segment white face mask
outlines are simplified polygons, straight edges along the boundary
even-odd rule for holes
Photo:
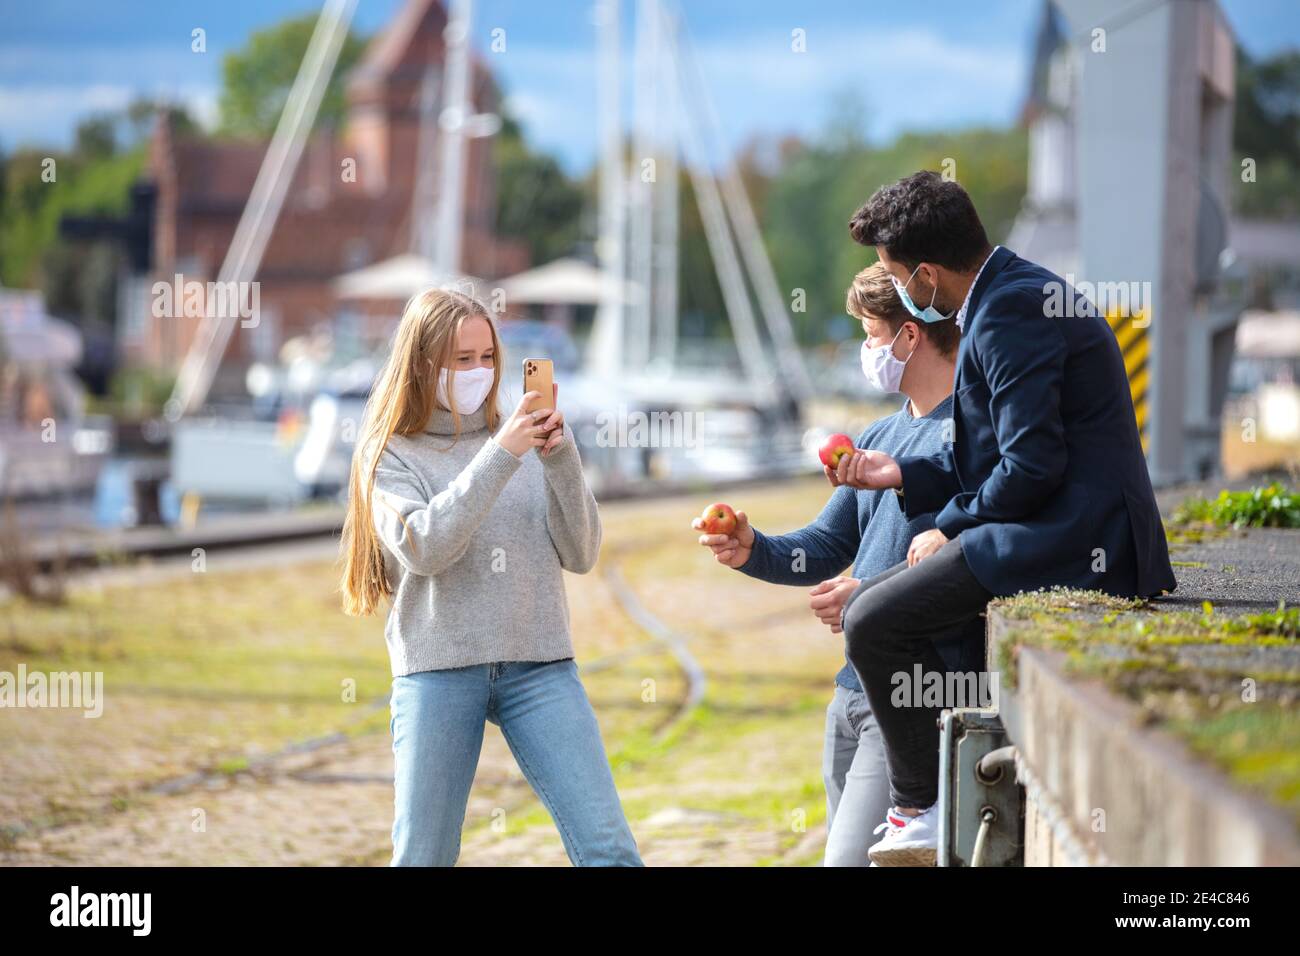
[[[898,393],[907,361],[910,361],[911,355],[905,360],[899,360],[893,353],[893,346],[902,330],[901,327],[893,339],[888,345],[877,346],[872,349],[864,339],[860,355],[862,370],[868,382],[873,388],[886,393]]]
[[[495,374],[493,369],[479,366],[471,369],[461,369],[456,371],[454,382],[455,411],[462,415],[468,415],[478,410],[490,391],[494,380]],[[453,407],[447,397],[447,382],[449,369],[441,368],[437,388],[437,397],[442,406],[448,408]]]

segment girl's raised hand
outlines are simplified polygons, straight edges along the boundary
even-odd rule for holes
[[[518,405],[494,437],[498,443],[517,458],[521,457],[530,447],[541,447],[546,443],[548,427],[546,423],[553,413],[552,409],[540,409],[531,413],[524,408],[531,401],[541,397],[537,391],[529,391],[522,396]]]

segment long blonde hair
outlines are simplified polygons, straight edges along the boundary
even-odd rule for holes
[[[489,323],[494,349],[494,379],[486,401],[487,428],[494,433],[499,421],[497,399],[501,373],[502,351],[496,327],[485,307],[474,298],[456,291],[433,289],[415,295],[406,306],[394,336],[389,355],[372,388],[351,463],[347,510],[342,532],[341,549],[343,610],[350,615],[370,615],[378,609],[381,599],[391,597],[392,589],[385,573],[382,548],[375,530],[371,505],[378,459],[392,434],[413,435],[424,430],[437,404],[437,386],[440,368],[451,366],[458,332],[467,320],[481,317]],[[460,416],[454,407],[450,409],[454,424],[453,445],[461,432]],[[455,367],[448,367],[447,395],[453,394]]]

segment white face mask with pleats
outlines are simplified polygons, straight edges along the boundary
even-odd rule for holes
[[[862,370],[869,384],[878,391],[891,394],[899,391],[906,364],[910,361],[911,355],[905,360],[898,359],[893,352],[893,347],[902,331],[901,327],[889,344],[871,347],[866,340],[862,343],[860,354]]]
[[[456,371],[453,388],[455,404],[454,408],[460,415],[467,415],[477,411],[486,398],[492,387],[495,375],[494,369],[481,366],[469,369],[460,369]],[[444,408],[453,408],[448,398],[447,384],[449,369],[441,368],[437,388],[437,399]]]

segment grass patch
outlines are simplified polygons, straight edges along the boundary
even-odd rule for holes
[[[104,806],[107,789],[133,792],[164,779],[214,766],[227,775],[245,769],[250,757],[274,752],[289,742],[340,730],[354,731],[353,721],[378,729],[386,727],[387,714],[363,714],[364,705],[388,692],[391,676],[382,637],[383,619],[349,619],[339,612],[332,568],[322,563],[273,569],[237,570],[183,575],[157,583],[72,591],[60,606],[13,598],[0,602],[0,670],[99,672],[103,674],[103,716],[89,721],[59,708],[26,711],[8,721],[9,757],[0,752],[0,767],[10,784],[0,796],[0,815],[19,822],[41,819],[40,796],[56,796],[76,815]],[[344,688],[354,681],[356,704],[344,701]]]
[[[1203,525],[1222,528],[1266,527],[1279,528],[1300,528],[1300,494],[1277,483],[1238,492],[1223,490],[1213,499],[1198,497],[1186,499],[1173,516],[1173,524],[1186,526]]]

